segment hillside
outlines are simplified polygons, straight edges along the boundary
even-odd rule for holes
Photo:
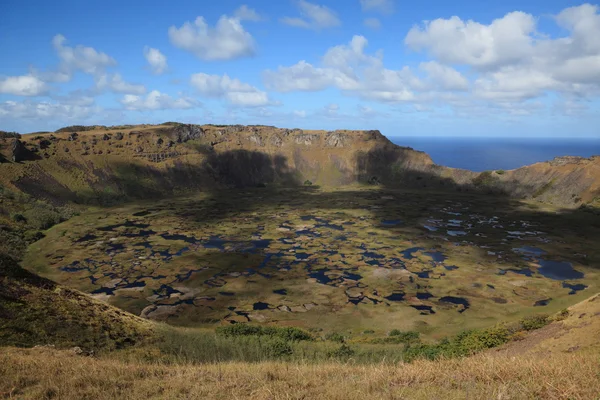
[[[598,392],[600,313],[600,247],[600,155],[589,159],[566,157],[513,170],[478,173],[435,165],[427,154],[393,144],[377,131],[309,131],[261,126],[165,125],[67,127],[52,133],[0,134],[0,377],[0,397],[14,398],[340,398],[399,398],[592,399]]]
[[[511,346],[543,346],[553,338],[536,339],[537,333],[561,330],[563,342],[571,344],[568,350],[550,346],[544,354],[505,353],[496,351],[475,355],[467,358],[433,361],[419,360],[410,364],[390,365],[355,365],[351,363],[227,363],[196,365],[168,365],[111,357],[95,358],[78,356],[71,352],[45,348],[27,349],[6,348],[0,352],[0,391],[4,396],[28,399],[57,396],[66,399],[91,398],[100,399],[123,398],[135,399],[158,398],[223,398],[287,399],[324,398],[333,399],[394,398],[427,399],[435,398],[454,399],[474,398],[483,399],[594,399],[600,391],[598,375],[600,368],[598,346],[590,346],[589,332],[598,332],[599,318],[590,318],[584,323],[578,322],[582,310],[588,315],[596,315],[600,310],[600,302],[597,295],[587,301],[570,308],[568,318],[552,323]]]
[[[86,351],[119,349],[145,341],[153,335],[153,327],[149,322],[117,309],[75,290],[58,285],[23,269],[12,259],[0,253],[0,346],[10,346],[31,347],[37,345],[53,344],[60,348],[77,346]]]
[[[269,184],[284,185],[301,185],[307,181],[315,185],[338,186],[355,182],[374,183],[395,187],[431,188],[499,194],[517,198],[527,198],[570,207],[590,203],[600,195],[600,156],[589,159],[568,157],[508,171],[477,173],[435,165],[427,154],[393,144],[377,131],[309,131],[261,126],[243,126],[185,125],[172,123],[158,126],[146,125],[111,128],[91,127],[75,132],[40,133],[25,135],[20,139],[9,137],[0,139],[0,152],[5,159],[1,166],[0,184],[55,203],[70,201],[81,203],[112,203],[134,198],[160,197],[196,189],[207,190],[225,187],[244,187]]]

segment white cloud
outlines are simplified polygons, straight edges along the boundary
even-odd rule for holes
[[[305,110],[295,110],[292,112],[293,116],[300,118],[305,118],[307,114]]]
[[[216,60],[229,60],[244,57],[252,56],[256,53],[254,40],[241,24],[239,18],[222,15],[214,28],[209,27],[203,17],[197,17],[194,23],[186,22],[179,28],[172,26],[168,29],[168,34],[172,44],[177,47],[195,54],[198,58],[209,61]]]
[[[155,90],[153,90],[144,97],[130,94],[125,95],[120,101],[127,110],[135,110],[139,111],[150,110],[181,109],[189,109],[199,106],[199,103],[193,99],[186,97],[173,98],[168,95]]]
[[[455,64],[464,64],[483,69],[497,67],[517,62],[532,51],[533,40],[531,35],[535,30],[535,19],[531,15],[521,12],[512,12],[502,18],[494,20],[490,25],[484,25],[470,20],[465,22],[455,16],[448,19],[438,19],[425,23],[423,27],[413,27],[408,33],[405,39],[405,44],[415,50],[427,49],[435,58],[444,63]]]
[[[366,18],[363,22],[364,26],[368,27],[369,28],[374,29],[376,30],[381,28],[381,22],[376,18]]]
[[[302,17],[285,17],[280,19],[281,22],[290,26],[298,27],[302,28],[319,30],[320,29],[334,27],[341,25],[341,23],[334,11],[323,5],[314,4],[304,0],[299,0],[297,3],[301,16]]]
[[[250,21],[257,22],[262,20],[262,18],[255,10],[250,8],[246,5],[244,5],[246,4],[242,5],[234,12],[234,16],[240,20],[245,20]]]
[[[96,113],[101,112],[101,108],[93,106],[93,104],[78,105],[72,104],[66,104],[58,102],[49,102],[45,101],[41,102],[29,101],[18,102],[12,101],[7,101],[0,104],[0,119],[6,118],[15,119],[38,119],[81,120],[85,119]]]
[[[22,96],[36,96],[45,93],[48,89],[45,83],[36,76],[28,75],[21,76],[11,76],[4,78],[0,78],[0,93]]]
[[[423,87],[423,83],[416,77],[408,67],[398,70],[392,70],[384,68],[382,54],[369,55],[364,53],[367,43],[366,37],[354,36],[349,44],[331,47],[322,58],[323,67],[315,67],[304,60],[289,67],[280,67],[275,71],[268,70],[264,71],[263,76],[267,88],[280,92],[303,91],[317,91],[332,87],[338,88],[348,94],[353,94],[366,99],[389,102],[409,101],[414,99],[413,90],[417,90]]]
[[[161,74],[165,72],[167,68],[167,60],[166,56],[157,49],[146,46],[144,49],[144,55],[153,73],[157,74]]]
[[[387,14],[394,12],[394,4],[393,0],[360,0],[361,8],[362,6],[363,11],[376,11]]]
[[[75,70],[80,70],[88,74],[95,74],[103,72],[105,68],[116,65],[116,61],[111,57],[104,53],[98,51],[91,47],[87,47],[79,45],[75,47],[65,46],[66,38],[59,34],[53,37],[52,43],[61,61],[62,72],[70,74]]]
[[[443,65],[435,61],[431,61],[427,62],[424,62],[419,65],[420,69],[428,73],[428,76],[431,82],[437,89],[448,90],[467,90],[469,87],[469,81],[458,71],[448,66]]]
[[[255,107],[264,106],[272,104],[266,92],[260,90],[250,84],[244,83],[237,79],[232,79],[226,74],[222,76],[218,75],[210,75],[203,73],[197,73],[192,75],[190,82],[193,87],[200,93],[208,97],[223,98],[234,105],[245,107]]]
[[[263,79],[267,88],[273,90],[280,92],[305,91],[319,91],[331,86],[342,87],[353,87],[358,84],[354,79],[335,69],[331,68],[317,68],[305,61],[302,61],[289,67],[284,67],[280,66],[276,71],[266,70],[263,74]]]
[[[145,86],[140,84],[133,84],[125,82],[122,78],[120,74],[117,73],[113,74],[103,74],[96,77],[95,80],[96,80],[95,87],[98,91],[109,90],[117,93],[132,94],[144,94],[146,90]]]

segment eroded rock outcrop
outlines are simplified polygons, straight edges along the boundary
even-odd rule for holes
[[[13,143],[11,151],[11,158],[13,162],[19,162],[24,161],[28,152],[28,150],[27,149],[21,140],[17,139],[13,142]]]
[[[294,142],[297,144],[301,144],[305,145],[310,146],[314,144],[319,140],[320,136],[316,134],[299,134],[294,137]]]
[[[348,141],[348,136],[345,134],[337,132],[333,131],[335,132],[328,132],[325,137],[325,145],[328,147],[344,147]]]
[[[202,138],[204,135],[204,130],[198,125],[185,124],[187,125],[180,125],[176,126],[173,130],[173,138],[179,143],[183,143],[188,141]]]

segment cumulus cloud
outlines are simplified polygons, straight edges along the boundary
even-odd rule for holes
[[[325,28],[335,27],[341,25],[341,23],[334,11],[323,5],[314,4],[304,0],[300,0],[296,3],[302,17],[285,17],[280,19],[281,22],[290,26],[308,29],[315,29],[317,30]]]
[[[565,32],[558,38],[538,31],[537,17],[521,12],[512,12],[487,24],[455,17],[433,20],[412,28],[407,34],[404,41],[407,47],[416,51],[424,51],[431,56],[416,68],[402,67],[391,69],[385,67],[382,52],[367,53],[367,39],[356,35],[349,43],[330,48],[316,64],[304,60],[292,65],[264,71],[263,78],[267,88],[280,92],[303,91],[317,91],[335,87],[344,94],[378,102],[411,103],[416,109],[430,111],[438,107],[450,106],[458,114],[472,111],[484,116],[484,110],[514,115],[526,115],[542,111],[551,94],[560,97],[578,99],[595,99],[600,97],[600,15],[598,6],[586,4],[561,11],[553,19]],[[572,105],[569,110],[579,111],[588,105],[580,102]]]
[[[469,87],[469,81],[458,71],[448,66],[439,63],[435,61],[430,61],[428,62],[424,62],[419,65],[419,68],[427,73],[431,83],[435,89],[450,90],[467,90]]]
[[[376,11],[387,14],[394,12],[394,4],[393,0],[360,0],[361,8],[362,6],[363,11]]]
[[[35,101],[25,101],[21,102],[9,101],[0,104],[0,118],[23,119],[30,119],[34,120],[41,119],[76,120],[80,121],[87,118],[94,114],[102,110],[98,107],[92,105],[94,104],[67,104],[59,102],[55,102],[43,101],[39,102]]]
[[[0,93],[22,96],[35,96],[43,94],[48,90],[47,86],[42,80],[35,76],[29,75],[24,75],[22,76],[11,76],[4,78],[0,78]]]
[[[381,22],[376,18],[366,18],[363,22],[364,26],[365,26],[372,29],[380,29],[381,27]]]
[[[166,56],[157,49],[146,46],[144,49],[144,55],[153,73],[158,75],[164,73],[167,69],[167,60]]]
[[[153,90],[145,96],[141,96],[129,94],[125,95],[120,101],[127,110],[134,110],[138,111],[153,110],[178,109],[189,109],[199,106],[199,103],[193,99],[188,97],[184,97],[174,98],[168,95],[155,90]]]
[[[300,91],[316,91],[331,87],[337,88],[348,94],[355,95],[367,99],[388,102],[411,101],[414,97],[413,90],[419,90],[424,84],[418,79],[407,66],[397,71],[384,68],[382,54],[378,52],[374,55],[365,54],[367,39],[362,36],[355,36],[348,44],[330,48],[321,59],[322,66],[316,67],[302,60],[298,63],[289,67],[280,67],[274,71],[268,70],[263,73],[265,84],[269,89],[281,92]]]
[[[124,81],[120,74],[117,73],[113,74],[103,74],[96,77],[95,89],[99,91],[109,90],[117,93],[132,94],[144,94],[146,90],[145,86],[140,84],[134,84],[128,83]]]
[[[222,76],[218,75],[211,75],[203,73],[196,73],[191,76],[190,83],[198,92],[207,97],[219,98],[223,98],[233,105],[245,107],[258,107],[272,104],[266,92],[260,90],[250,84],[244,83],[237,79],[232,79],[226,73]]]
[[[230,17],[223,15],[219,19],[215,27],[209,27],[203,17],[199,16],[193,23],[187,21],[179,28],[172,26],[168,29],[168,34],[171,42],[174,46],[192,53],[201,59],[210,61],[217,60],[229,60],[244,57],[253,56],[256,52],[254,38],[242,27],[239,17]]]
[[[91,47],[87,47],[79,45],[74,47],[65,46],[66,39],[63,35],[59,34],[52,39],[52,43],[61,61],[61,67],[63,71],[69,73],[75,70],[80,70],[88,74],[96,74],[102,72],[107,67],[116,65],[116,61],[111,57],[104,53],[98,51]]]
[[[241,5],[234,13],[234,17],[238,18],[240,20],[245,20],[250,21],[257,22],[262,20],[262,18],[255,10],[250,8],[246,5]]]

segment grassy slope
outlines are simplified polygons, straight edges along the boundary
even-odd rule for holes
[[[383,364],[353,365],[351,358],[347,363],[260,362],[256,363],[164,364],[123,357],[120,352],[97,358],[80,356],[72,352],[45,348],[25,349],[1,348],[0,355],[0,396],[25,399],[48,398],[78,399],[83,398],[105,399],[114,398],[143,399],[151,398],[224,398],[288,399],[325,398],[331,399],[394,398],[423,399],[439,398],[450,399],[479,398],[486,399],[596,399],[600,389],[600,352],[596,342],[600,319],[594,318],[600,311],[600,296],[595,296],[570,308],[568,317],[531,334],[522,341],[497,351],[490,351],[466,358],[434,361],[416,361],[410,364],[389,365]],[[534,349],[527,355],[521,349]]]
[[[116,349],[135,344],[153,335],[153,325],[149,322],[96,300],[80,292],[58,285],[51,281],[37,276],[21,268],[10,258],[0,254],[0,345],[12,345],[27,347],[42,344],[53,344],[59,347],[78,346],[85,350],[102,349]]]
[[[87,358],[50,349],[19,350],[11,348],[0,351],[0,395],[23,399],[51,398],[72,399],[90,398],[97,399],[127,398],[132,399],[165,398],[199,399],[206,398],[224,399],[239,398],[268,399],[365,399],[434,399],[594,399],[600,391],[598,353],[556,354],[542,358],[494,356],[483,354],[464,359],[436,361],[423,361],[397,366],[374,365],[356,366],[344,364],[222,363],[218,364],[169,366],[149,363],[126,363],[115,360]]]

